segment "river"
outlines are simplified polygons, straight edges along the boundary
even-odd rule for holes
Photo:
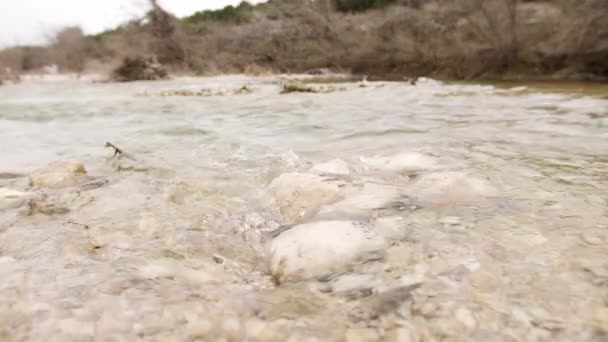
[[[137,83],[37,82],[0,86],[0,187],[28,195],[31,200],[15,205],[0,205],[0,341],[242,341],[332,340],[361,341],[605,341],[608,337],[608,92],[606,85],[554,84],[460,84],[421,79],[416,86],[396,82],[342,83],[335,92],[319,94],[281,94],[273,77],[226,76]],[[375,222],[386,216],[397,220],[390,233],[373,233],[383,241],[376,257],[350,262],[322,275],[307,262],[292,274],[276,274],[268,244],[298,227],[301,222]],[[27,175],[60,159],[81,162],[94,183],[58,189],[31,187]],[[318,196],[311,189],[269,191],[269,185],[282,174],[292,189],[309,181],[336,182],[336,197],[312,207]],[[220,96],[162,96],[163,91],[179,89],[236,89],[246,84],[253,92]],[[367,201],[387,188],[399,194],[386,206],[367,208]],[[339,206],[354,186],[377,187]],[[325,263],[331,257],[332,241],[317,241]],[[107,141],[122,149],[127,156],[113,157]],[[298,211],[278,192],[299,202]],[[310,190],[310,203],[296,195]]]

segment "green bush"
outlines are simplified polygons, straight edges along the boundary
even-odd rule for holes
[[[343,12],[355,12],[364,11],[372,9],[379,9],[396,2],[398,0],[335,0],[336,10]]]
[[[197,12],[190,16],[183,19],[187,24],[201,24],[207,22],[219,22],[237,24],[247,22],[251,17],[253,10],[256,7],[245,1],[243,1],[237,6],[227,6],[221,9],[215,10],[206,10]]]

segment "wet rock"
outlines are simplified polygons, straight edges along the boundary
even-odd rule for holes
[[[178,279],[185,282],[194,284],[219,283],[226,280],[226,274],[221,270],[220,266],[210,263],[205,264],[204,267],[190,268],[181,261],[167,258],[161,258],[163,259],[152,260],[146,265],[139,269],[139,273],[141,277],[148,279],[171,278]]]
[[[77,185],[88,180],[86,169],[83,164],[77,162],[67,161],[51,162],[48,166],[36,171],[30,175],[30,183],[32,186],[44,188],[63,188]]]
[[[346,332],[344,340],[346,342],[375,342],[380,340],[380,337],[378,333],[375,329],[365,328],[351,328]]]
[[[0,210],[18,208],[30,198],[32,197],[32,194],[15,190],[0,188]]]
[[[470,279],[471,285],[479,291],[482,292],[491,292],[498,288],[501,284],[500,279],[491,273],[483,270],[477,270],[471,274]]]
[[[368,169],[392,172],[397,173],[413,174],[422,171],[435,169],[437,167],[435,158],[419,153],[402,153],[393,156],[385,157],[361,158],[361,160]]]
[[[386,217],[381,217],[376,219],[373,223],[374,230],[381,236],[387,240],[387,241],[401,239],[407,232],[407,223],[403,217],[397,216],[388,216]]]
[[[390,207],[392,203],[398,200],[400,192],[398,188],[375,183],[366,183],[359,187],[355,187],[351,186],[343,191],[345,199],[323,206],[318,213],[318,217],[330,217],[338,215],[355,217],[364,216],[369,216],[372,212],[376,210]]]
[[[346,299],[351,300],[363,298],[372,295],[374,287],[378,286],[379,282],[375,275],[369,274],[345,273],[328,280],[326,292],[330,292],[334,295],[346,298]]]
[[[266,322],[256,319],[250,319],[244,324],[247,338],[252,341],[288,341],[288,330],[286,327],[279,325],[281,323],[272,323]]]
[[[281,85],[281,94],[284,94],[296,92],[303,92],[314,93],[318,92],[314,87],[310,86],[298,81],[287,81]]]
[[[454,317],[467,328],[472,330],[476,327],[477,323],[476,319],[471,311],[465,308],[458,308],[454,313]]]
[[[363,259],[371,253],[382,249],[385,245],[384,240],[377,236],[367,224],[349,221],[319,221],[306,224],[299,225],[283,233],[268,244],[268,250],[270,269],[271,274],[276,283],[282,283],[286,281],[310,278],[336,272],[357,261]]]
[[[479,178],[458,172],[437,172],[423,175],[414,181],[407,189],[409,194],[419,202],[424,205],[451,205],[475,202],[476,203],[481,202],[490,198],[494,198],[498,196],[498,190],[487,180]]]
[[[19,214],[21,216],[32,216],[38,214],[46,215],[48,216],[65,214],[71,211],[68,208],[52,202],[43,197],[44,198],[39,198],[29,199],[20,207]]]
[[[321,176],[297,173],[288,173],[280,176],[272,182],[269,188],[277,204],[286,223],[299,223],[306,217],[310,217],[316,213],[323,205],[334,202],[340,198],[340,189],[337,184],[328,182]]]
[[[225,96],[230,94],[235,95],[242,95],[249,94],[253,92],[252,88],[245,86],[229,91],[208,89],[209,88],[204,88],[196,90],[190,89],[182,89],[166,90],[159,93],[160,96],[172,96],[195,97],[202,97],[221,96]],[[143,95],[148,95],[148,93],[144,93]]]
[[[239,88],[234,90],[233,93],[233,94],[237,95],[241,95],[253,93],[253,89],[245,85]]]
[[[336,159],[317,164],[312,167],[310,171],[311,173],[319,175],[349,175],[351,172],[349,168],[347,163],[343,160],[339,159]]]
[[[327,301],[323,297],[311,292],[304,292],[299,289],[281,288],[277,288],[270,291],[263,291],[257,292],[245,298],[245,301],[258,316],[268,321],[275,321],[282,318],[291,319],[295,319],[305,317],[314,317],[320,315],[322,311],[327,308]]]
[[[353,318],[366,321],[377,319],[382,316],[398,310],[402,305],[410,300],[412,296],[412,292],[420,286],[420,284],[414,284],[412,285],[399,287],[388,290],[369,297],[362,300],[356,312],[353,313]]]
[[[409,326],[404,327],[400,327],[393,330],[388,333],[386,337],[385,341],[390,342],[410,342],[417,341],[413,338],[415,338],[414,328]]]
[[[326,93],[333,92],[339,89],[334,86],[330,85],[328,86],[316,87],[294,80],[290,80],[281,84],[281,94],[287,94],[296,92],[305,93]]]

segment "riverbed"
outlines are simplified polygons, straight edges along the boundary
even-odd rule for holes
[[[226,76],[117,84],[73,81],[0,86],[0,190],[16,192],[0,202],[0,340],[13,341],[243,341],[381,341],[602,341],[608,339],[608,94],[606,85],[461,84],[422,79],[415,85],[403,82],[340,83],[330,93],[281,93],[275,77]],[[53,188],[32,185],[31,174],[55,161],[74,161],[86,167],[87,180]],[[116,156],[107,141],[121,150]],[[194,95],[204,87],[204,96]]]

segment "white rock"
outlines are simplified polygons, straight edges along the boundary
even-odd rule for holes
[[[365,183],[362,188],[355,191],[351,191],[350,194],[345,194],[346,198],[335,203],[327,205],[320,209],[318,216],[324,215],[327,216],[333,213],[336,213],[355,216],[360,215],[368,215],[374,210],[387,206],[399,196],[399,189],[389,186],[373,183]]]
[[[209,263],[197,269],[190,268],[182,264],[183,263],[176,260],[165,258],[150,261],[148,264],[139,269],[139,273],[143,278],[150,279],[164,278],[173,277],[192,284],[200,284],[221,282],[225,280],[224,274],[217,265]]]
[[[423,175],[412,183],[408,188],[409,194],[421,203],[429,205],[444,205],[461,203],[478,202],[490,198],[498,196],[498,191],[489,181],[462,173],[458,172],[437,172]]]
[[[323,177],[316,175],[297,173],[290,173],[281,175],[270,184],[269,189],[280,209],[286,223],[298,223],[302,221],[304,217],[309,217],[313,215],[324,205],[334,202],[340,198],[340,189],[337,184],[326,182]]]
[[[369,168],[377,170],[401,173],[413,173],[426,170],[432,170],[437,167],[435,158],[419,153],[413,152],[411,153],[403,153],[388,157],[360,158],[363,163]]]
[[[387,240],[396,240],[402,238],[407,231],[407,224],[406,220],[402,217],[398,216],[387,216],[385,217],[380,217],[376,219],[373,225],[375,232]]]
[[[32,194],[15,190],[3,188],[0,188],[0,210],[7,209],[17,208],[21,206],[26,200],[32,197]]]
[[[469,310],[465,308],[460,308],[455,311],[454,316],[454,317],[469,329],[473,329],[475,328],[477,323],[475,318],[472,312]]]
[[[339,159],[336,159],[317,164],[312,167],[310,171],[311,173],[321,175],[325,174],[342,175],[349,175],[351,172],[349,168],[347,163],[343,160]]]
[[[62,188],[76,185],[81,182],[87,179],[86,170],[83,164],[69,161],[59,161],[50,163],[48,166],[36,171],[30,175],[30,179],[31,185],[38,187],[55,188]]]
[[[379,237],[365,224],[348,221],[320,221],[297,226],[281,234],[268,245],[268,253],[270,260],[270,270],[275,280],[282,282],[289,280],[304,279],[337,271],[350,264],[365,254],[385,247],[385,241]]]

